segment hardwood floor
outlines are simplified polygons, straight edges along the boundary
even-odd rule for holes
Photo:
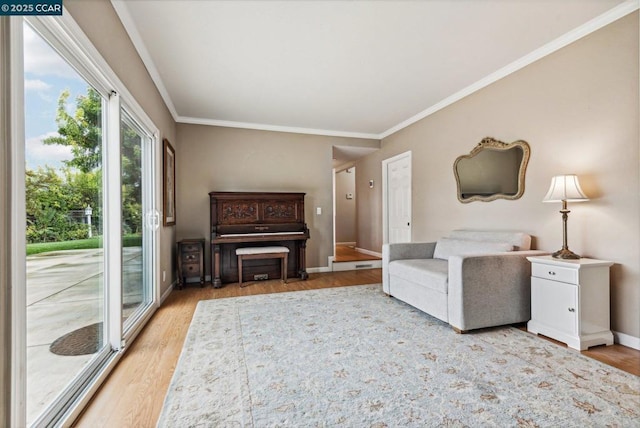
[[[279,279],[253,283],[241,289],[237,284],[228,284],[219,289],[213,289],[208,283],[203,289],[196,285],[190,285],[181,290],[174,290],[155,314],[124,355],[118,364],[74,426],[95,428],[100,427],[134,427],[138,428],[155,427],[162,408],[164,398],[177,363],[189,325],[197,303],[202,300],[261,294],[376,283],[381,282],[381,269],[372,269],[316,274],[310,274],[308,280],[289,279],[288,284],[283,284]]]
[[[354,248],[350,246],[344,245],[336,245],[336,250],[335,261],[338,262],[363,261],[370,260],[380,260],[380,257],[369,255],[358,251]]]
[[[376,283],[381,283],[381,269],[311,274],[307,281],[292,279],[287,285],[278,280],[257,282],[241,289],[235,284],[228,284],[220,289],[214,289],[208,285],[201,289],[198,285],[190,285],[182,290],[174,290],[131,346],[74,426],[81,427],[155,427],[162,408],[164,398],[177,363],[190,322],[197,303],[201,300],[270,293]],[[640,351],[617,345],[606,347],[595,347],[583,354],[640,376]]]
[[[609,346],[595,346],[583,351],[575,351],[587,356],[640,377],[640,351],[627,347],[616,344]],[[541,338],[557,344],[559,346],[567,348],[566,344],[544,336],[538,336]]]

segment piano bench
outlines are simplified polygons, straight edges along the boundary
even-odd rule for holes
[[[279,246],[269,246],[265,247],[252,247],[236,248],[236,254],[238,258],[238,271],[240,288],[249,284],[243,285],[243,260],[279,258],[281,259],[281,265],[282,279],[284,283],[287,283],[287,261],[289,250],[287,247]]]

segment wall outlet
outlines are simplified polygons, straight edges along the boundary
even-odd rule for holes
[[[322,209],[321,207],[317,207],[316,209],[316,213],[317,215],[321,215],[322,213]]]
[[[163,270],[162,273],[162,282],[164,283],[166,280],[166,271]]]

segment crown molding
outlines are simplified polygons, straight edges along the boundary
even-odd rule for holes
[[[211,119],[196,118],[180,116],[175,120],[179,123],[193,124],[247,129],[268,131],[314,135],[352,138],[371,139],[380,140],[379,134],[364,133],[332,130],[319,129],[295,127],[254,123],[240,122]]]
[[[379,138],[383,139],[445,108],[450,105],[531,64],[608,25],[639,9],[640,5],[640,0],[628,0],[597,17],[524,56],[480,80],[472,84],[395,126],[379,134]]]
[[[111,0],[112,5],[130,38],[143,63],[147,69],[152,79],[174,120],[177,121],[178,115],[173,102],[161,78],[157,68],[149,53],[125,4],[125,0]]]

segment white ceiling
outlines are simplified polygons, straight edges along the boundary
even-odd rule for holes
[[[609,22],[631,3],[620,0],[440,0],[418,1],[295,1],[111,0],[174,117],[179,122],[370,138],[381,138],[535,60]]]

